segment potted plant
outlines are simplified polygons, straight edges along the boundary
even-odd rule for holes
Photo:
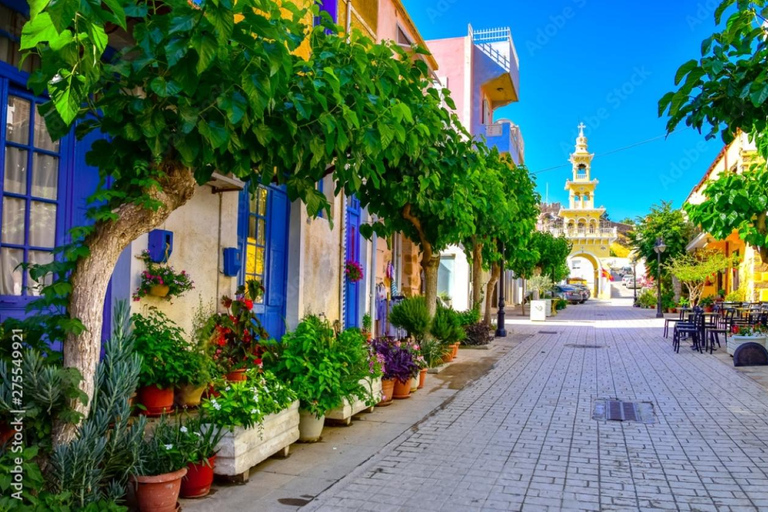
[[[377,353],[383,355],[383,377],[384,381],[389,380],[393,381],[393,398],[400,399],[408,398],[410,396],[411,380],[414,376],[418,375],[419,369],[411,353],[408,349],[402,342],[383,339],[374,342],[374,347]]]
[[[187,472],[181,483],[180,496],[184,498],[199,498],[208,495],[214,476],[214,470],[219,443],[226,432],[224,428],[217,425],[210,425],[204,414],[199,415],[185,420],[179,427],[179,442],[184,452],[188,454]]]
[[[290,445],[299,439],[299,403],[295,392],[282,382],[271,371],[253,368],[246,371],[246,380],[226,383],[219,390],[217,396],[204,399],[200,407],[204,418],[202,429],[220,427],[226,430],[216,447],[216,463],[214,467],[215,474],[247,480],[250,468],[276,453],[281,452],[286,455]]]
[[[429,312],[427,307],[426,300],[423,296],[415,296],[404,299],[393,307],[389,314],[389,320],[392,325],[399,328],[405,329],[409,336],[413,337],[416,341],[421,341],[429,330],[431,320]]]
[[[443,357],[443,362],[449,362],[455,358],[460,341],[466,337],[466,332],[462,326],[461,317],[453,310],[449,308],[438,307],[435,315],[431,322],[430,331],[431,335],[450,349]]]
[[[353,283],[357,282],[362,280],[364,275],[362,267],[358,261],[352,260],[348,260],[345,264],[345,275],[348,282]]]
[[[360,379],[356,369],[360,362],[358,350],[351,354],[347,349],[350,344],[338,342],[331,324],[314,316],[309,316],[300,322],[295,331],[284,334],[280,343],[270,341],[265,347],[266,351],[264,355],[266,366],[295,391],[300,401],[301,422],[300,427],[300,440],[306,442],[317,442],[321,436],[326,412],[342,405],[343,400],[349,393],[350,387]]]
[[[190,290],[194,288],[194,283],[184,269],[178,274],[173,267],[167,265],[155,263],[151,261],[148,251],[144,251],[139,257],[145,263],[146,269],[140,274],[140,283],[133,295],[133,300],[138,301],[147,296],[152,296],[165,299],[170,300],[174,297],[178,297]]]
[[[143,413],[149,416],[158,416],[172,409],[174,400],[174,387],[187,382],[191,375],[185,366],[187,345],[183,331],[164,314],[155,308],[150,308],[145,315],[136,313],[132,316],[133,330],[135,341],[135,349],[142,359],[139,381],[138,398],[139,406]]]
[[[139,447],[139,462],[137,472],[131,476],[139,512],[175,512],[177,508],[177,501],[180,491],[182,478],[186,475],[189,456],[184,450],[184,445],[181,440],[182,436],[179,425],[170,424],[164,416],[150,435],[143,440]]]
[[[366,340],[370,342],[372,338],[372,320],[371,315],[367,313],[363,315],[362,324],[362,330],[366,337]]]
[[[339,349],[350,355],[349,374],[341,381],[344,397],[340,406],[326,412],[326,420],[342,421],[349,425],[353,416],[366,409],[372,410],[373,406],[381,400],[382,390],[382,365],[370,342],[364,338],[361,332],[355,328],[350,328],[339,333],[336,340]]]
[[[425,384],[426,375],[428,370],[428,364],[422,352],[421,345],[414,342],[409,342],[406,346],[411,353],[411,355],[419,370],[418,376],[414,378],[416,387],[418,389],[422,389]],[[413,386],[410,392],[414,392]]]
[[[681,297],[678,302],[678,306],[681,308],[687,308],[690,306],[690,302],[688,298],[684,297]]]
[[[734,325],[732,328],[732,336],[728,339],[726,348],[729,355],[733,356],[736,350],[742,343],[753,342],[759,343],[768,348],[766,341],[768,338],[768,328],[767,328],[761,324],[750,326],[744,326]]]
[[[224,296],[221,303],[227,309],[227,313],[215,314],[212,319],[213,329],[212,341],[210,345],[213,359],[221,371],[229,381],[245,381],[245,373],[248,368],[256,366],[260,363],[260,355],[262,350],[260,342],[268,338],[268,334],[263,327],[254,310],[254,303],[260,300],[263,295],[263,287],[260,282],[252,280],[239,287],[234,299]]]
[[[711,295],[700,299],[699,304],[706,312],[713,312],[714,310],[714,304],[715,300],[713,296],[712,297]]]

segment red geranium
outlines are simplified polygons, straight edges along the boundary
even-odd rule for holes
[[[227,372],[251,366],[261,353],[261,347],[258,341],[269,337],[253,310],[254,301],[263,295],[263,287],[256,281],[249,281],[246,286],[241,286],[237,291],[237,296],[234,300],[226,296],[222,298],[221,304],[229,310],[225,313],[215,314],[214,319],[216,327],[214,342],[221,348],[213,353],[213,358],[223,371]]]
[[[245,308],[249,311],[251,311],[253,307],[253,301],[250,299],[245,299],[243,302],[245,306]]]

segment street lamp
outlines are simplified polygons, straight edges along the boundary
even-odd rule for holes
[[[632,258],[633,270],[633,306],[637,306],[637,288],[636,271],[637,257],[635,254]]]
[[[504,247],[503,243],[500,243],[500,252],[502,256],[500,263],[500,275],[498,285],[498,300],[497,323],[497,328],[495,332],[495,337],[506,337],[507,333],[505,327],[505,300],[504,296],[505,284],[505,276]]]
[[[656,239],[654,250],[657,254],[657,309],[656,318],[663,318],[662,306],[661,285],[661,254],[665,251],[666,247],[661,236]]]

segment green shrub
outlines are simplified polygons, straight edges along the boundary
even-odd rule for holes
[[[433,338],[427,338],[420,343],[420,351],[428,367],[431,368],[439,366],[442,362],[444,356],[451,350],[448,346]]]
[[[469,310],[457,313],[459,319],[460,325],[464,327],[476,324],[480,321],[480,311],[479,306],[475,306],[475,307]]]
[[[652,289],[643,289],[638,296],[637,300],[640,305],[644,307],[653,307],[657,305],[657,298],[656,291]]]
[[[449,345],[463,340],[466,335],[463,328],[458,314],[453,310],[448,308],[438,307],[430,329],[430,334],[443,343]]]
[[[408,297],[393,307],[389,315],[389,321],[393,326],[405,329],[409,335],[418,340],[422,340],[429,330],[430,324],[430,317],[426,303],[426,299],[422,296]]]
[[[555,306],[556,310],[565,310],[568,304],[567,300],[558,298],[555,303]]]

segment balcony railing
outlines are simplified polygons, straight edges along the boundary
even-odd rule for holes
[[[489,125],[483,125],[481,134],[485,135],[487,143],[490,147],[496,147],[501,153],[509,153],[515,163],[521,166],[524,162],[524,142],[520,128],[516,125],[509,122],[502,122]]]
[[[470,39],[476,47],[510,75],[513,85],[515,91],[519,91],[519,60],[509,27],[497,28],[481,30],[474,30],[470,24],[468,30]]]
[[[557,236],[563,235],[567,238],[616,238],[618,235],[616,227],[612,228],[598,228],[591,230],[588,228],[581,229],[577,228],[572,229],[550,228],[548,230],[552,235]]]

